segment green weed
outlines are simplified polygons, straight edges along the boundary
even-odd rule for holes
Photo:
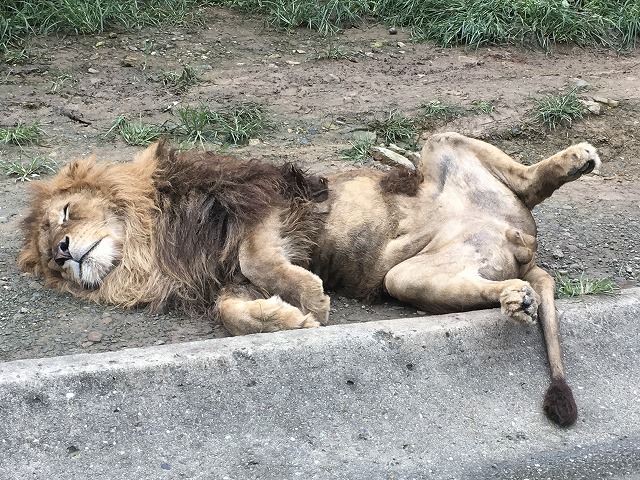
[[[0,128],[0,141],[6,144],[12,144],[20,146],[34,144],[38,143],[43,133],[42,129],[40,127],[38,122],[31,124],[23,124],[19,121],[16,126],[4,128]]]
[[[198,83],[199,78],[194,68],[189,65],[184,65],[181,73],[175,72],[165,72],[161,73],[161,81],[164,86],[175,93],[180,94],[186,92],[188,88]]]
[[[54,173],[57,171],[58,167],[57,163],[51,158],[44,156],[37,156],[25,164],[17,161],[11,162],[4,162],[0,161],[0,166],[5,172],[7,176],[13,176],[17,177],[16,181],[29,181],[33,178],[45,173]]]
[[[355,139],[354,141],[350,142],[351,147],[340,151],[341,158],[357,164],[362,164],[370,158],[370,150],[374,143],[372,138],[363,136]]]
[[[277,29],[289,31],[301,27],[311,28],[323,35],[334,35],[342,29],[359,25],[370,19],[411,30],[413,40],[433,42],[443,46],[458,45],[476,46],[495,44],[535,44],[547,49],[558,43],[570,43],[582,45],[597,45],[622,49],[635,48],[640,37],[640,3],[636,0],[543,0],[326,0],[144,0],[5,0],[0,7],[0,51],[19,47],[29,35],[65,33],[93,34],[114,28],[129,30],[152,25],[201,23],[203,18],[196,13],[205,5],[225,6],[263,14],[267,24]]]
[[[50,93],[56,93],[62,91],[64,87],[70,86],[74,86],[78,84],[78,79],[74,75],[67,71],[59,71],[55,76],[52,82],[52,84],[49,90]]]
[[[144,123],[140,120],[136,121],[132,121],[124,115],[119,115],[104,136],[108,138],[117,133],[121,136],[124,142],[130,145],[141,146],[147,146],[156,140],[165,133],[165,129],[161,126],[154,124],[148,124]]]
[[[338,60],[348,58],[350,55],[345,46],[336,43],[330,42],[324,49],[317,51],[316,56],[316,60]]]
[[[368,128],[376,132],[380,140],[386,144],[397,143],[401,142],[409,144],[413,144],[415,138],[418,133],[413,120],[405,116],[397,110],[391,110],[382,120],[376,119],[369,123]]]
[[[614,294],[620,289],[610,278],[600,279],[588,279],[582,273],[578,278],[573,279],[560,275],[556,275],[556,282],[557,298],[564,298],[573,297],[578,295],[601,294]]]
[[[431,120],[438,119],[447,121],[459,116],[460,112],[458,108],[454,106],[446,104],[438,100],[435,100],[417,105],[420,112],[418,116],[421,120]]]
[[[249,139],[257,136],[264,132],[269,126],[266,109],[262,105],[251,102],[235,104],[229,110],[216,113],[216,129],[223,137],[224,141],[234,144],[243,144],[247,143]]]
[[[208,106],[202,104],[196,107],[188,106],[179,107],[176,111],[178,115],[180,122],[175,131],[177,133],[186,137],[187,141],[193,144],[198,144],[202,145],[208,141],[215,141],[217,138],[217,133],[213,125],[217,119],[217,114],[211,111]]]
[[[495,111],[495,107],[492,103],[488,101],[479,100],[472,103],[470,110],[477,114],[482,114],[489,115]]]
[[[576,88],[567,93],[554,95],[550,94],[534,100],[534,106],[532,110],[529,114],[534,120],[552,130],[561,125],[570,127],[573,121],[583,117],[584,106],[581,101],[577,98]]]

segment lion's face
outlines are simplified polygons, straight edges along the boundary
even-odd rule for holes
[[[35,255],[39,256],[39,263],[32,269],[36,274],[41,269],[45,277],[63,279],[76,284],[85,289],[94,289],[99,287],[105,278],[117,265],[122,257],[123,239],[123,227],[114,211],[114,207],[105,199],[88,191],[73,193],[61,192],[43,200],[40,210],[40,218],[33,218],[30,231],[29,248],[23,252],[21,260],[23,264],[34,260]]]

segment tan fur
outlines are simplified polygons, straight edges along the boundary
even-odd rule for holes
[[[554,280],[535,264],[536,226],[530,210],[563,184],[576,179],[600,164],[595,148],[585,143],[573,146],[531,167],[521,165],[494,146],[453,133],[432,136],[423,147],[417,169],[419,175],[399,175],[364,169],[329,176],[328,218],[318,237],[318,246],[312,268],[325,282],[325,287],[348,295],[370,300],[385,293],[429,312],[440,313],[500,306],[503,312],[517,322],[528,324],[539,320],[544,330],[554,386],[551,397],[559,403],[566,401],[567,408],[556,415],[555,406],[545,406],[550,417],[560,424],[568,425],[575,421],[575,406],[569,387],[557,394],[564,377],[554,302]],[[417,188],[397,186],[398,178],[422,182]]]
[[[530,210],[563,184],[576,179],[599,165],[598,155],[591,145],[584,143],[569,148],[533,166],[522,166],[494,146],[453,133],[432,136],[423,147],[416,171],[383,172],[364,169],[329,176],[328,199],[325,179],[306,176],[292,165],[282,169],[206,153],[179,154],[162,143],[150,147],[130,164],[98,164],[92,159],[71,163],[50,181],[36,184],[30,213],[24,224],[26,240],[18,261],[22,271],[43,275],[47,285],[87,299],[126,306],[149,304],[153,309],[173,304],[220,318],[232,335],[317,326],[328,319],[329,303],[324,287],[370,301],[385,293],[434,313],[500,306],[503,313],[519,323],[529,324],[539,320],[543,328],[553,381],[546,394],[544,408],[550,418],[561,425],[571,425],[578,415],[571,392],[565,381],[554,302],[554,279],[536,265],[536,227]]]
[[[161,144],[151,146],[130,163],[98,163],[92,158],[71,162],[50,181],[36,183],[30,213],[24,223],[26,239],[18,261],[22,271],[44,276],[47,286],[93,301],[130,307],[142,304],[158,309],[171,304],[219,318],[232,334],[243,334],[284,329],[313,327],[327,321],[330,299],[325,295],[320,278],[298,265],[307,265],[312,242],[309,237],[315,228],[300,229],[313,219],[313,202],[293,192],[304,179],[290,168],[263,167],[266,175],[273,175],[273,182],[266,178],[264,187],[248,191],[261,197],[245,198],[246,185],[231,178],[222,186],[227,164],[241,172],[252,169],[235,158],[174,153]],[[207,237],[197,238],[200,227],[188,222],[178,226],[175,241],[168,245],[163,237],[197,201],[209,204],[233,201],[237,196],[248,205],[235,216],[222,212],[229,220],[220,220],[228,235],[217,249],[203,243],[200,252],[189,258],[177,261],[185,247],[198,248],[193,242],[206,242]],[[195,162],[208,178],[186,188],[171,179],[167,169],[174,161]],[[250,219],[252,215],[263,215],[264,220]],[[220,269],[213,256],[227,267]],[[282,192],[278,192],[278,182],[282,182]],[[211,193],[200,193],[210,187]],[[316,184],[325,189],[323,181]],[[309,198],[317,195],[309,191]]]

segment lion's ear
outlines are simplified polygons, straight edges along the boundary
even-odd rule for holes
[[[154,143],[150,145],[143,151],[136,156],[135,161],[145,163],[151,162],[157,159],[166,157],[170,149],[169,144],[167,140],[163,138]]]

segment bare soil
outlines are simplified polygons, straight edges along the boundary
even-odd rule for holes
[[[551,54],[514,47],[495,47],[470,50],[411,43],[403,31],[391,36],[383,25],[372,25],[345,31],[337,41],[349,55],[341,59],[317,59],[328,50],[329,42],[304,29],[287,35],[264,29],[262,20],[214,8],[206,14],[206,27],[150,29],[133,34],[118,32],[100,36],[35,39],[31,47],[36,55],[26,64],[0,66],[0,126],[39,121],[47,135],[39,147],[0,146],[0,160],[29,159],[36,155],[49,155],[62,164],[71,159],[93,153],[106,160],[128,161],[140,148],[125,145],[121,140],[105,140],[102,136],[119,114],[158,124],[172,118],[175,105],[205,102],[219,109],[238,101],[255,101],[268,106],[275,127],[251,146],[231,150],[237,155],[273,161],[294,161],[317,173],[355,168],[338,154],[369,121],[396,108],[408,115],[414,114],[419,103],[435,100],[467,108],[475,101],[491,101],[496,107],[492,114],[467,114],[448,122],[435,122],[423,135],[450,129],[494,143],[523,163],[533,163],[578,141],[590,141],[598,148],[604,163],[600,173],[567,185],[534,212],[539,224],[539,260],[549,271],[591,278],[612,277],[622,288],[640,285],[640,54],[557,46]],[[189,318],[176,311],[159,314],[86,304],[44,288],[40,279],[20,275],[14,263],[22,241],[19,226],[25,212],[28,185],[10,178],[0,178],[0,361],[205,339],[226,335],[223,329],[204,318]],[[602,105],[601,113],[549,132],[526,126],[533,98],[570,89],[577,78],[589,83],[580,98],[601,97],[619,102],[618,106]],[[421,315],[416,309],[390,301],[377,305],[365,305],[333,295],[332,324]],[[181,95],[169,91],[159,80],[162,72],[179,71],[187,63],[200,73],[200,82]],[[74,77],[61,83],[61,71]]]

